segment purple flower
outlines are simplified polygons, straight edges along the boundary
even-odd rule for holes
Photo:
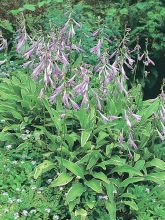
[[[81,109],[80,108],[77,103],[72,100],[70,97],[69,99],[71,103],[73,108],[77,110]]]
[[[26,30],[24,28],[21,32],[20,30],[20,37],[19,35],[18,40],[17,49],[16,47],[17,52],[20,52],[21,48],[23,47],[26,42],[27,38]]]
[[[87,77],[84,77],[83,81],[81,82],[83,83],[81,83],[74,88],[75,92],[79,95],[83,94],[87,89],[88,87],[89,81],[89,77],[85,76]]]
[[[62,72],[58,66],[57,63],[56,65],[53,72],[54,79],[56,80],[56,78],[61,78]]]
[[[38,97],[41,99],[45,98],[44,97],[44,88],[42,88],[40,92]]]
[[[135,149],[137,149],[137,146],[134,141],[133,136],[130,132],[129,138],[129,142],[130,146],[134,148]]]
[[[91,34],[94,36],[94,37],[98,35],[100,31],[99,29],[95,31]]]
[[[7,60],[5,59],[6,60],[0,61],[0,65],[4,64]]]
[[[160,117],[163,122],[165,122],[165,109],[162,105],[160,112]]]
[[[82,106],[88,103],[88,94],[86,90],[83,96],[83,99],[81,103],[81,107]]]
[[[61,30],[61,34],[64,34],[69,26],[70,18],[65,24]]]
[[[90,50],[90,52],[96,54],[98,57],[99,59],[100,55],[100,50],[103,43],[101,40],[99,40],[97,45]]]
[[[34,63],[31,61],[29,61],[23,64],[24,69],[25,68],[29,66],[30,66],[30,64]]]
[[[122,117],[119,117],[111,115],[108,117],[110,121],[113,121],[118,119]]]
[[[71,47],[74,51],[75,50],[78,52],[84,52],[84,50],[78,46],[77,46],[74,44],[73,43]]]
[[[62,57],[61,62],[65,65],[63,66],[67,66],[69,63],[67,59],[66,54],[65,56],[62,52]]]
[[[62,96],[62,100],[66,108],[69,108],[70,107],[69,100],[69,96],[66,92],[65,90],[63,97]]]
[[[113,71],[111,70],[109,70],[109,73],[106,69],[105,71],[106,74],[105,79],[105,84],[107,85],[114,79],[115,75]]]
[[[118,139],[120,144],[123,144],[124,142],[123,129],[120,133],[119,139]]]
[[[144,55],[144,53],[140,56],[138,53],[138,60],[141,61],[143,59]]]
[[[102,109],[101,102],[100,104],[100,99],[97,93],[94,92],[95,98],[96,96],[97,106],[98,110],[101,111]]]
[[[32,78],[37,79],[39,74],[44,70],[45,64],[45,60],[44,57],[37,67],[33,70],[32,74]]]
[[[136,114],[132,113],[132,115],[138,123],[139,121],[140,123],[142,116],[140,116]]]
[[[57,88],[56,89],[52,95],[51,97],[50,95],[49,101],[53,104],[54,103],[57,96],[63,91],[64,87],[64,83],[63,83]]]
[[[24,52],[24,55],[28,60],[30,56],[31,58],[31,54],[32,55],[35,48],[36,48],[37,42],[35,42],[28,50]]]
[[[162,135],[159,131],[160,130],[156,129],[158,134],[161,141],[164,141],[165,140],[165,136],[164,138],[165,135]]]
[[[75,86],[76,84],[75,80],[74,80],[76,76],[75,74],[70,80],[69,78],[68,84],[71,86]]]
[[[81,28],[81,26],[78,22],[73,19],[74,24],[75,22],[76,27]]]
[[[128,95],[128,93],[124,87],[122,79],[120,80],[118,77],[116,80],[117,85],[118,84],[120,91],[120,92],[124,92],[127,97]]]
[[[127,126],[130,128],[132,127],[131,123],[125,110],[124,116],[126,121]]]
[[[100,115],[104,122],[109,122],[110,121],[109,118],[104,115],[99,111],[98,111]]]

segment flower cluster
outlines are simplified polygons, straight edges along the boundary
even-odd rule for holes
[[[49,100],[52,104],[56,104],[57,97],[59,97],[65,108],[70,109],[72,108],[78,110],[84,105],[87,110],[90,107],[89,102],[90,98],[95,99],[96,105],[100,115],[105,122],[110,122],[121,118],[121,116],[114,115],[104,116],[104,103],[108,95],[114,95],[114,91],[122,94],[127,98],[129,94],[129,90],[127,88],[127,82],[128,78],[126,73],[128,68],[133,74],[138,61],[142,61],[146,67],[150,64],[154,65],[154,63],[149,57],[148,50],[141,54],[139,45],[137,44],[131,51],[128,46],[129,42],[129,35],[130,29],[126,29],[124,37],[115,50],[111,53],[110,46],[112,42],[102,30],[97,30],[93,33],[91,35],[96,43],[94,47],[87,51],[82,48],[82,42],[77,42],[76,30],[82,31],[80,24],[70,16],[64,26],[58,29],[52,29],[50,33],[46,36],[40,33],[39,37],[30,38],[27,33],[24,20],[21,24],[21,27],[18,32],[19,33],[17,51],[22,53],[26,60],[24,66],[30,68],[32,72],[32,78],[43,84],[43,87],[40,92],[39,98],[44,98],[47,90],[50,93]],[[133,120],[138,123],[141,121],[141,116],[137,115],[130,107],[122,114],[129,131],[129,136],[128,141],[129,145],[135,149],[138,147],[134,140],[133,126],[131,121]],[[83,60],[87,52],[96,57],[97,63],[96,65],[86,64]],[[122,130],[119,139],[119,143],[124,143],[124,135]],[[25,45],[29,45],[27,50],[20,49]],[[163,107],[161,113],[161,117],[164,117]],[[133,58],[136,53],[138,59]],[[161,135],[163,134],[158,131]]]

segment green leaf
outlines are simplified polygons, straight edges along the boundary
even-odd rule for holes
[[[83,209],[80,209],[75,211],[75,216],[81,216],[81,220],[86,220],[87,215],[87,211]]]
[[[111,202],[107,201],[105,202],[105,206],[109,214],[109,215],[110,218],[108,219],[112,220],[116,220],[116,206],[115,202]]]
[[[92,131],[84,130],[86,131],[82,131],[81,136],[81,146],[83,147],[87,142],[90,136],[91,132]]]
[[[145,164],[145,160],[141,160],[137,161],[134,167],[138,170],[142,170],[143,169]]]
[[[12,33],[14,32],[13,28],[12,23],[11,24],[9,20],[1,19],[0,20],[0,27],[1,27],[8,31]]]
[[[48,3],[45,1],[40,1],[42,2],[38,2],[38,6],[39,8],[45,5],[46,4]]]
[[[120,11],[121,14],[123,15],[127,15],[128,13],[128,9],[126,8],[122,8]]]
[[[60,157],[56,157],[57,160],[67,169],[77,176],[81,176],[79,177],[84,178],[84,170],[79,166],[75,163],[72,162],[65,159],[61,159]]]
[[[35,5],[31,4],[25,4],[23,7],[23,8],[34,12],[35,10]]]
[[[102,167],[103,169],[107,169],[106,168],[107,165],[122,166],[124,165],[126,160],[119,157],[119,156],[115,156],[110,159],[106,161],[104,161],[98,164],[97,166]]]
[[[66,199],[67,203],[69,203],[75,200],[76,198],[81,196],[86,190],[86,189],[83,185],[79,183],[76,183],[72,185],[72,186],[69,190],[67,194]]]
[[[57,178],[53,180],[50,186],[52,187],[63,186],[69,183],[69,182],[74,178],[69,175],[70,174],[65,173],[61,173]]]
[[[133,178],[128,178],[124,180],[121,184],[121,187],[126,187],[130,184],[135,183],[140,181],[144,181],[144,178],[142,177],[131,177]]]
[[[93,180],[85,181],[85,183],[86,185],[93,190],[98,193],[102,193],[102,189],[101,182],[95,179],[91,179]]]
[[[112,172],[125,173],[129,173],[130,175],[134,175],[143,176],[143,175],[140,171],[135,168],[128,165],[122,165],[124,166],[117,167],[112,170]]]
[[[136,113],[141,116],[142,116],[142,121],[144,124],[144,121],[148,119],[150,117],[156,112],[157,112],[158,109],[160,104],[159,101],[159,99],[156,99],[156,101],[152,102],[149,100],[150,101],[146,101],[143,103],[149,105],[142,110],[142,111]]]
[[[99,144],[99,142],[100,142],[105,139],[105,138],[109,136],[109,134],[103,131],[100,131],[99,134],[98,139],[97,137],[96,143]]]
[[[136,199],[137,198],[134,194],[128,193],[123,193],[120,197],[128,198],[132,199]]]
[[[145,180],[151,181],[161,185],[165,183],[164,182],[160,177],[159,179],[159,176],[152,174],[148,175],[147,175],[143,178],[145,178]]]
[[[93,151],[90,156],[90,158],[87,166],[86,169],[87,170],[91,169],[94,165],[95,166],[98,160],[101,156],[101,154],[97,151]]]
[[[130,207],[131,207],[131,209],[138,211],[138,207],[136,203],[133,201],[123,201],[124,204]]]
[[[44,162],[40,164],[35,168],[34,179],[36,179],[44,173],[54,168],[55,167],[54,163],[50,162],[52,161],[44,160],[46,161],[42,161]]]
[[[94,178],[99,179],[108,184],[109,184],[109,181],[106,175],[102,172],[96,172],[92,174]]]
[[[108,211],[110,218],[110,219],[115,220],[116,220],[116,204],[114,200],[114,193],[113,193],[115,188],[114,188],[113,184],[109,183],[111,184],[107,184],[105,185],[107,192],[107,196],[108,194],[109,201],[108,201],[105,203],[106,207],[106,208]]]
[[[79,57],[78,57],[73,65],[73,67],[77,67],[81,64],[83,56],[82,58],[82,54],[80,54]]]
[[[162,170],[165,170],[165,162],[164,161],[157,158],[154,158],[154,159],[147,163],[146,166],[147,167],[154,166]]]

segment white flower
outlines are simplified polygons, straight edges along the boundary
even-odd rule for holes
[[[45,189],[42,187],[40,187],[39,190],[42,191]]]
[[[52,181],[52,179],[48,179],[47,182],[47,183],[51,183]]]
[[[17,199],[16,201],[17,203],[21,203],[23,201],[21,199]]]
[[[35,214],[37,212],[36,209],[32,209],[30,212],[30,214]]]
[[[21,191],[20,188],[16,188],[17,193],[18,192]]]
[[[22,159],[25,159],[26,157],[26,155],[24,153],[22,156]]]
[[[32,165],[35,165],[36,163],[36,161],[31,161]]]
[[[23,210],[22,214],[25,216],[29,215],[28,214],[28,211],[27,210]]]
[[[8,203],[12,204],[13,203],[13,199],[11,198],[9,198],[8,201]]]
[[[19,217],[19,213],[14,213],[14,219],[18,219]]]
[[[6,207],[4,210],[4,213],[8,213],[9,211],[8,207],[7,209]]]
[[[37,191],[37,194],[41,194],[42,192],[41,191]]]
[[[81,179],[81,177],[79,176],[77,176],[76,179]]]
[[[36,186],[32,186],[31,189],[34,190],[38,188]]]
[[[14,164],[15,165],[19,162],[15,160],[11,162]]]
[[[5,119],[3,119],[1,120],[0,121],[2,123],[6,122],[5,121]]]
[[[4,196],[8,196],[8,193],[7,192],[3,192],[2,195]]]
[[[63,187],[60,187],[59,190],[62,191],[63,189]]]
[[[27,133],[28,135],[30,132],[28,129],[24,131]]]
[[[53,218],[53,220],[59,220],[59,216],[58,215],[54,215]]]
[[[149,193],[151,191],[149,190],[151,189],[147,188],[146,187],[145,192]]]
[[[7,145],[6,148],[8,150],[12,149],[12,145]]]
[[[48,208],[47,209],[46,207],[45,212],[50,213],[51,210]]]

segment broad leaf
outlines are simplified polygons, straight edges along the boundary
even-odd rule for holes
[[[60,157],[56,157],[57,160],[66,168],[70,171],[77,176],[80,176],[78,177],[84,178],[84,170],[79,166],[75,163],[72,162],[65,159],[61,159]]]
[[[96,172],[92,174],[94,178],[99,179],[108,184],[109,182],[109,181],[106,175],[102,172]]]
[[[73,185],[72,186],[69,190],[67,194],[66,199],[67,203],[68,203],[75,200],[76,198],[81,196],[86,190],[86,189],[83,185],[79,183],[76,183]]]
[[[87,142],[90,136],[91,132],[92,131],[85,130],[83,132],[82,130],[81,137],[81,146],[83,147]]]
[[[165,170],[165,162],[164,161],[157,158],[154,158],[154,159],[147,163],[146,166],[147,167],[154,166],[162,170]]]
[[[85,181],[85,183],[86,185],[93,190],[98,193],[102,193],[102,189],[101,182],[95,179],[91,179],[93,180]]]
[[[35,169],[34,178],[36,179],[44,173],[54,168],[55,167],[54,163],[50,162],[52,161],[45,160],[44,162],[38,165]]]
[[[73,177],[66,173],[61,173],[57,178],[52,181],[51,186],[52,187],[63,186],[69,183],[73,178]]]
[[[128,206],[132,209],[138,211],[138,207],[137,204],[133,201],[123,201],[124,204]]]
[[[140,181],[144,181],[144,178],[142,177],[131,177],[133,178],[128,178],[124,180],[121,184],[121,187],[126,187],[130,184],[132,184]]]

